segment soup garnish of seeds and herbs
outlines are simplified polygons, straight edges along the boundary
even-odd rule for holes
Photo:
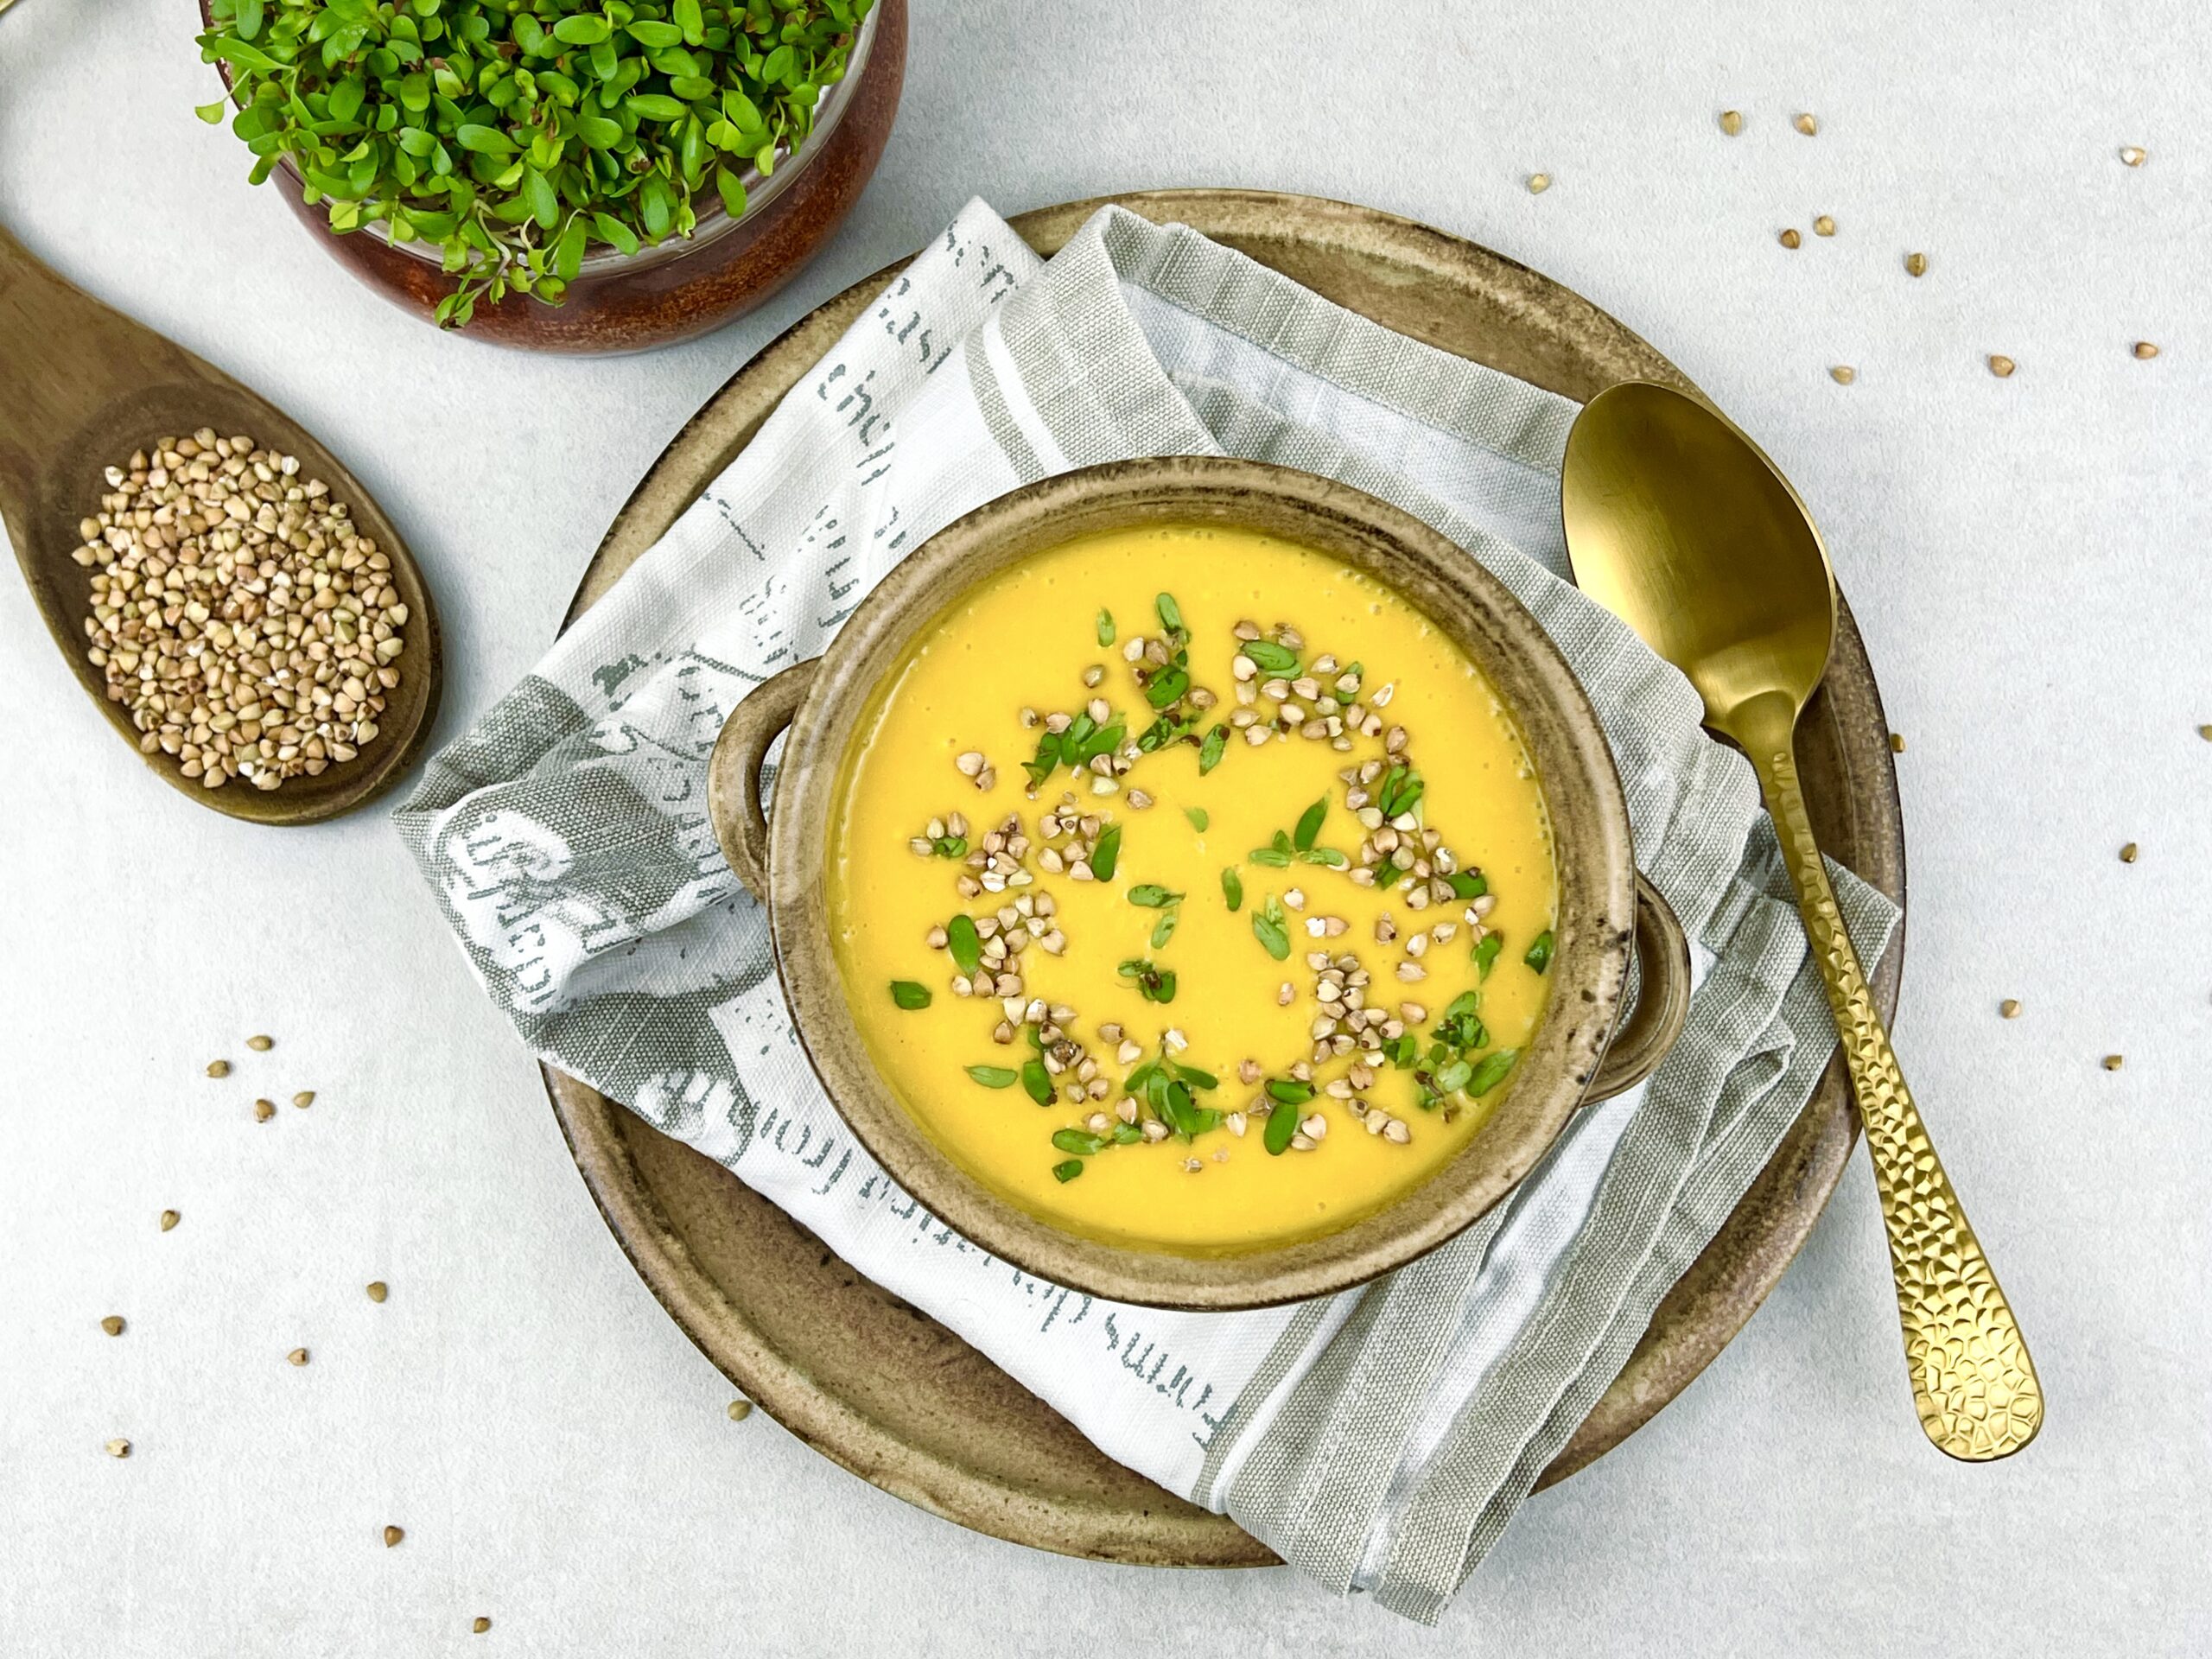
[[[981,584],[928,627],[862,719],[840,779],[827,870],[837,957],[852,1012],[875,1063],[910,1114],[963,1167],[1030,1212],[1088,1236],[1154,1249],[1231,1250],[1333,1230],[1421,1182],[1476,1134],[1543,1014],[1553,941],[1555,874],[1541,790],[1511,717],[1478,670],[1417,609],[1372,579],[1315,551],[1253,531],[1177,525],[1097,534],[1031,557]]]

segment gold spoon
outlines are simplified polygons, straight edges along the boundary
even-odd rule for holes
[[[393,526],[357,480],[312,435],[261,397],[156,332],[90,297],[41,264],[0,228],[0,518],[35,602],[63,656],[115,730],[164,781],[217,811],[264,824],[302,826],[354,810],[399,780],[429,736],[442,686],[440,625],[424,580]],[[91,609],[91,571],[74,563],[80,523],[108,490],[103,472],[168,433],[189,434],[207,426],[298,456],[305,476],[321,479],[391,561],[391,582],[409,610],[400,674],[373,737],[352,759],[264,792],[245,783],[205,789],[165,753],[144,753],[124,705],[108,698],[103,671],[89,662],[82,626]]]
[[[2029,1444],[2041,1426],[2044,1398],[2024,1341],[1918,1116],[1840,916],[1804,806],[1793,756],[1796,721],[1829,662],[1837,613],[1825,548],[1802,500],[1766,457],[1734,427],[1702,404],[1660,385],[1631,381],[1611,387],[1588,403],[1569,435],[1561,483],[1565,530],[1577,582],[1686,675],[1704,699],[1707,726],[1740,747],[1755,766],[1827,991],[1858,1100],[1884,1212],[1911,1383],[1923,1431],[1941,1451],[1970,1462],[2001,1459]]]

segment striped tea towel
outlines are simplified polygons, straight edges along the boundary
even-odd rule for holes
[[[1656,1305],[1725,1218],[1807,1099],[1835,1040],[1748,766],[1700,731],[1699,701],[1681,677],[1567,581],[1556,493],[1573,402],[1389,332],[1190,231],[1104,209],[1046,264],[983,204],[973,202],[791,392],[751,445],[523,682],[433,761],[396,821],[482,983],[535,1051],[734,1171],[877,1282],[933,1314],[1069,1417],[1108,1454],[1238,1522],[1321,1583],[1433,1622],[1626,1358]],[[1696,987],[1687,1033],[1649,1084],[1581,1113],[1521,1189],[1459,1238],[1382,1281],[1321,1301],[1249,1313],[1191,1314],[1106,1304],[1032,1277],[969,1245],[887,1179],[830,1109],[795,1042],[761,912],[726,868],[704,810],[706,760],[729,709],[777,670],[815,655],[887,568],[949,520],[1017,486],[1073,467],[1147,455],[1224,453],[1293,466],[1351,483],[1423,518],[1503,578],[1559,643],[1601,714],[1625,789],[1639,860],[1694,940]],[[1838,869],[1839,897],[1865,958],[1879,958],[1897,918],[1883,898]]]

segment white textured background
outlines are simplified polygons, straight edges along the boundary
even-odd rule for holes
[[[1440,1629],[1428,1633],[1275,1573],[1173,1574],[1070,1562],[960,1532],[847,1476],[766,1420],[727,1421],[731,1389],[663,1315],[606,1232],[565,1153],[531,1064],[477,995],[381,817],[278,834],[209,815],[146,777],[74,688],[14,576],[0,574],[0,1650],[13,1655],[914,1653],[2202,1653],[2212,1648],[2206,1172],[2212,1160],[2212,536],[2203,73],[2212,29],[2196,3],[2014,7],[1370,3],[920,0],[900,120],[874,185],[819,264],[762,312],[702,342],[626,361],[535,360],[434,334],[357,289],[190,106],[214,95],[188,0],[22,0],[0,21],[0,220],[65,274],[273,395],[347,459],[400,524],[437,590],[448,629],[448,735],[533,662],[607,521],[669,435],[753,349],[821,297],[925,239],[974,192],[1007,212],[1116,188],[1208,183],[1277,187],[1370,202],[1469,235],[1567,282],[1655,341],[1767,445],[1819,513],[1898,728],[1913,880],[1901,1055],[2036,1349],[2050,1405],[2042,1440],[2005,1465],[1954,1466],[1923,1444],[1907,1400],[1872,1184],[1860,1162],[1770,1305],[1688,1395],[1618,1452],[1529,1506]],[[1774,233],[1826,211],[1840,231],[1786,253]],[[259,1126],[250,1100],[319,1093]]]

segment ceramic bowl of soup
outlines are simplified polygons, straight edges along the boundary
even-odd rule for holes
[[[1332,1293],[1402,1265],[1455,1235],[1512,1190],[1580,1105],[1640,1082],[1680,1033],[1689,977],[1681,928],[1636,873],[1623,794],[1596,717],[1563,658],[1529,613],[1465,551],[1396,508],[1316,476],[1234,459],[1180,458],[1087,468],[1017,490],[946,527],[887,573],[818,658],[791,667],[749,695],[725,727],[711,764],[709,810],[731,868],[767,908],[779,972],[806,1054],[847,1124],[897,1182],[973,1242],[1039,1276],[1116,1300],[1190,1308],[1249,1307]],[[764,756],[781,734],[770,810],[760,807]],[[1631,951],[1640,957],[1642,992],[1623,1015]]]

